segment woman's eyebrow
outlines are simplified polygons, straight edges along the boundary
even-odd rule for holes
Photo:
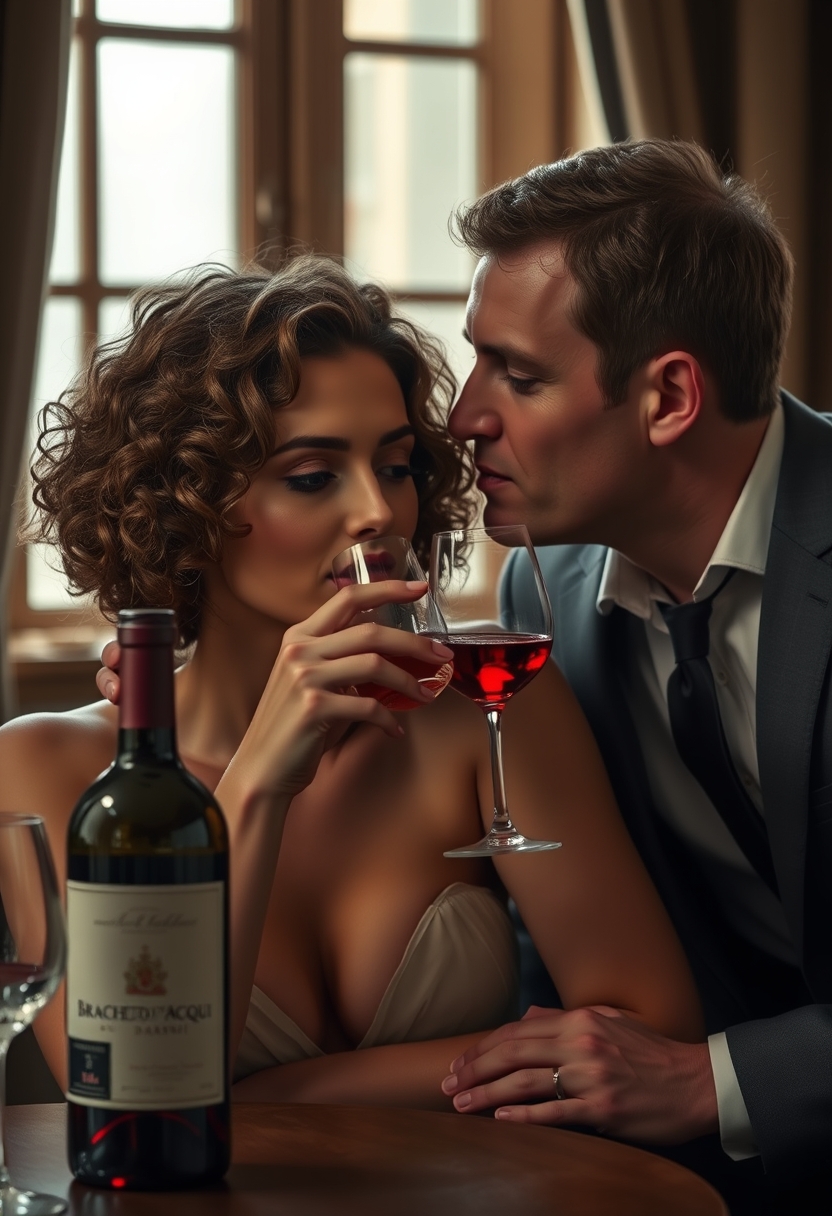
[[[333,436],[300,435],[275,448],[271,455],[276,456],[290,450],[301,449],[321,449],[341,451],[348,451],[351,445],[347,439]],[[407,436],[415,434],[413,427],[409,423],[386,433],[380,437],[377,447],[381,448]]]
[[[415,435],[414,429],[411,424],[406,424],[382,435],[377,446],[380,448],[395,442],[402,438]]]
[[[343,451],[349,450],[350,446],[349,441],[343,438],[328,436],[301,435],[290,440],[274,449],[271,456],[275,456],[289,450],[314,448]]]

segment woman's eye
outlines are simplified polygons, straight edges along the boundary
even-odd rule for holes
[[[408,478],[413,476],[413,470],[409,464],[395,464],[382,467],[379,471],[379,474],[395,482],[403,482]]]
[[[536,389],[540,381],[534,378],[522,378],[506,374],[504,378],[514,392],[520,395],[531,395]]]
[[[334,474],[326,470],[321,470],[305,474],[289,476],[284,479],[288,488],[293,491],[303,493],[314,493],[324,489],[334,478]]]

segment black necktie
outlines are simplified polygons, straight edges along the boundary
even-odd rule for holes
[[[676,605],[660,603],[659,608],[668,628],[677,665],[668,679],[667,694],[672,733],[680,756],[716,808],[737,843],[755,870],[776,895],[778,890],[765,824],[739,778],[730,755],[720,715],[715,684],[709,662],[709,622],[714,598],[730,578],[730,573],[715,593],[702,601]]]

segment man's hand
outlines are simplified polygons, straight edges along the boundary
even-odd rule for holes
[[[610,1007],[598,1006],[568,1012],[531,1007],[521,1021],[502,1026],[452,1063],[450,1076],[442,1083],[443,1092],[453,1096],[455,1109],[469,1114],[495,1107],[495,1117],[522,1122],[555,1125],[588,1125],[615,1137],[658,1144],[675,1144],[719,1130],[716,1096],[707,1043],[690,1044],[672,1041]],[[555,1098],[553,1071],[557,1068],[563,1099]]]

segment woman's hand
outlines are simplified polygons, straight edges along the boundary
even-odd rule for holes
[[[289,628],[255,713],[231,765],[239,772],[244,765],[247,790],[260,796],[290,799],[312,781],[324,752],[337,743],[352,724],[373,724],[396,739],[404,733],[394,715],[374,698],[358,696],[354,686],[374,682],[427,705],[436,695],[419,684],[415,677],[395,664],[396,657],[414,659],[438,667],[452,658],[452,651],[433,639],[373,623],[353,624],[357,614],[385,603],[413,601],[425,595],[425,583],[388,580],[367,585],[352,585],[341,589],[308,619]],[[95,676],[98,687],[108,700],[117,703],[119,692],[117,643],[108,643],[101,655],[107,665]]]

